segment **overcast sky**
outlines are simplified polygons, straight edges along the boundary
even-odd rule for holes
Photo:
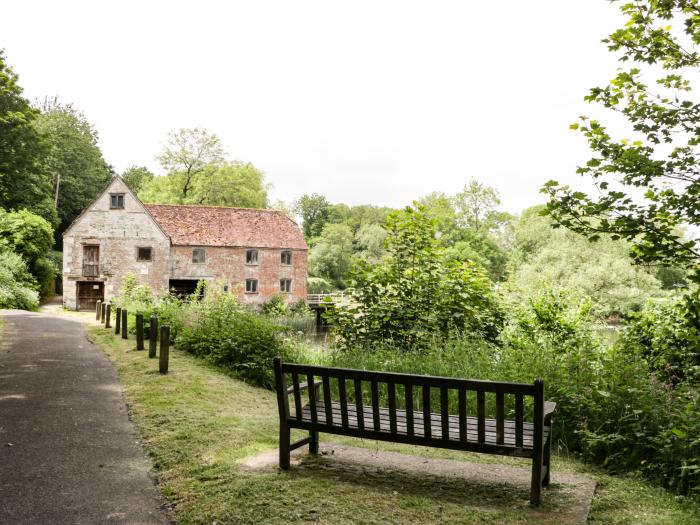
[[[596,113],[583,99],[590,87],[607,83],[618,65],[600,40],[622,23],[616,7],[604,0],[470,1],[289,1],[89,2],[24,0],[3,3],[0,42],[30,101],[56,95],[80,108],[97,129],[105,158],[119,173],[135,163],[163,173],[154,157],[161,151],[167,132],[180,127],[205,127],[219,136],[231,158],[254,163],[272,184],[271,199],[289,201],[311,191],[325,195],[333,202],[401,206],[432,191],[458,192],[472,176],[499,190],[506,210],[517,211],[544,199],[537,191],[548,178],[581,185],[574,168],[589,157],[584,139],[567,128],[579,115]]]

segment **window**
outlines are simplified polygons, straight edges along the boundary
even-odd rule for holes
[[[117,194],[110,194],[110,208],[113,209],[124,209],[124,195],[123,193],[119,193]]]
[[[246,264],[253,265],[259,264],[258,263],[258,251],[256,250],[247,250],[246,253]]]
[[[137,250],[137,261],[152,261],[152,248],[150,247],[138,247]]]
[[[286,250],[281,252],[281,264],[284,265],[291,265],[292,263],[292,252],[288,250]]]
[[[258,280],[256,279],[246,279],[246,293],[257,293],[258,291]]]
[[[290,293],[291,291],[291,279],[285,278],[281,279],[280,280],[280,292],[286,293]]]
[[[195,248],[197,249],[193,249],[192,256],[192,262],[195,263],[204,263],[205,261],[205,250],[200,248]]]

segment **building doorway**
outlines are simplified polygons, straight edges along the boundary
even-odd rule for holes
[[[104,282],[77,282],[77,304],[78,310],[95,310],[97,301],[104,301]]]
[[[197,285],[199,281],[195,279],[169,279],[169,289],[170,293],[176,296],[180,299],[187,299],[189,295],[193,294],[196,291]]]

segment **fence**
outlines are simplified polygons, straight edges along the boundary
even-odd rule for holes
[[[159,357],[159,371],[163,374],[168,374],[169,365],[170,326],[166,325],[159,326],[159,322],[157,316],[151,316],[149,320],[149,345],[148,358]],[[128,339],[128,320],[129,314],[126,308],[115,307],[115,323],[114,330],[116,335],[120,334],[122,339]],[[111,328],[112,307],[111,303],[96,302],[96,319],[107,329]],[[145,349],[144,344],[145,327],[143,314],[138,313],[133,315],[135,319],[136,343],[136,350],[141,351]],[[160,342],[160,352],[158,352],[158,338]]]

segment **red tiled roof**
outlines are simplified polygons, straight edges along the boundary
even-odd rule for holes
[[[308,249],[299,226],[282,212],[274,210],[268,210],[203,206],[171,205],[145,205],[150,214],[171,239],[172,245],[215,246],[226,246],[272,248]]]

